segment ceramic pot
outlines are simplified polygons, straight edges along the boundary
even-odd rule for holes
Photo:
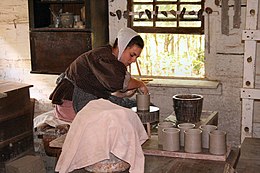
[[[61,23],[62,27],[67,28],[72,28],[74,23],[74,15],[72,13],[66,12],[67,13],[62,13],[60,19],[61,17]]]
[[[198,129],[189,129],[184,131],[184,137],[185,141],[184,148],[185,152],[194,153],[198,153],[202,151],[202,139],[201,141],[202,135],[202,130]]]
[[[225,154],[227,150],[226,137],[226,133],[225,131],[217,130],[213,130],[213,131],[209,133],[209,151],[211,154],[218,155],[223,155]]]
[[[180,147],[179,136],[180,129],[176,128],[164,128],[162,131],[163,135],[162,144],[163,150],[172,151],[179,151]]]
[[[173,96],[173,104],[174,110],[178,123],[188,122],[193,123],[199,122],[201,116],[203,104],[203,97],[202,95],[194,94],[178,94]]]
[[[201,130],[202,130],[202,146],[203,148],[207,148],[208,150],[209,146],[209,133],[212,131],[217,129],[217,126],[213,125],[202,125],[198,128]]]
[[[158,123],[158,145],[161,146],[162,146],[163,135],[162,130],[165,128],[173,128],[174,126],[175,125],[171,122],[162,122]]]
[[[138,94],[140,93],[136,94],[137,110],[140,111],[149,111],[150,103],[150,94]]]
[[[195,124],[191,123],[180,123],[182,124],[178,124],[178,128],[180,129],[180,146],[182,146],[183,147],[185,142],[184,139],[184,131],[190,129],[194,128],[195,126]]]

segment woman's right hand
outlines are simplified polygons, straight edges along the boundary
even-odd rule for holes
[[[128,88],[127,88],[128,90],[137,89],[143,94],[148,94],[149,92],[149,91],[146,85],[143,81],[135,79],[131,77],[128,84]]]
[[[148,94],[149,92],[148,88],[147,87],[143,81],[140,81],[140,87],[137,89],[143,93],[141,94]]]

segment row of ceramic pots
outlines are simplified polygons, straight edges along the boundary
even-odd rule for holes
[[[202,125],[198,128],[195,128],[195,124],[189,123],[184,123],[178,124],[177,129],[172,122],[162,122],[158,124],[158,145],[161,146],[163,150],[172,151],[180,151],[181,147],[184,147],[184,151],[190,153],[198,153],[202,152],[203,147],[204,148],[209,150],[209,153],[216,155],[224,155],[227,151],[226,136],[226,132],[221,130],[217,130],[217,126],[211,125]]]

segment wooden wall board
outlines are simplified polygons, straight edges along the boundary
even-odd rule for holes
[[[228,13],[229,9],[229,3],[228,1],[230,0],[224,0],[226,1],[222,1],[221,16],[221,30],[222,34],[227,35],[229,35],[229,17]]]

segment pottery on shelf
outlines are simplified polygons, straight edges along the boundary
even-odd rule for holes
[[[182,124],[178,124],[177,126],[180,130],[180,146],[184,146],[185,141],[184,140],[184,131],[190,129],[195,128],[195,124],[191,123],[180,123]]]
[[[184,131],[184,141],[185,139],[184,148],[185,152],[192,153],[198,153],[202,151],[202,139],[201,141],[202,135],[202,130],[198,129],[189,129]]]
[[[173,104],[174,110],[178,123],[188,122],[193,123],[199,122],[201,116],[203,104],[203,97],[202,95],[194,94],[177,94],[173,96]]]
[[[162,144],[163,150],[170,151],[178,151],[180,150],[180,146],[179,137],[180,129],[176,128],[163,128],[162,133],[163,133],[162,140]]]

